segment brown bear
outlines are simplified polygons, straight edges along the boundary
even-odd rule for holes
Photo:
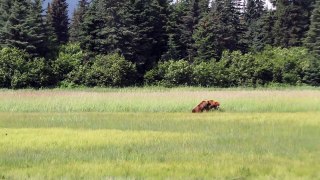
[[[196,113],[203,112],[206,108],[207,110],[208,102],[208,101],[203,101],[199,104],[194,108],[193,107],[192,113]]]
[[[216,101],[210,100],[206,101],[208,102],[208,110],[215,109],[215,110],[219,109],[220,103]]]
[[[220,103],[212,100],[205,100],[203,101],[194,108],[193,107],[192,113],[199,113],[205,111],[203,110],[208,111],[212,109],[216,109],[215,110],[219,109]]]

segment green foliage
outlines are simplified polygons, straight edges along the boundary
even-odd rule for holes
[[[86,0],[79,0],[78,3],[77,10],[76,8],[73,14],[72,21],[72,22],[70,26],[70,31],[69,29],[70,37],[70,41],[73,42],[80,42],[81,38],[81,36],[83,33],[81,27],[82,23],[83,25],[84,20],[85,12],[86,14],[89,4],[90,3]]]
[[[56,79],[58,82],[64,80],[70,72],[74,71],[78,67],[82,64],[84,58],[84,54],[82,50],[80,48],[79,44],[66,44],[68,45],[63,45],[60,49],[60,50],[59,54],[57,58],[53,63],[53,72],[55,75]]]
[[[24,52],[14,48],[5,48],[0,51],[0,87],[5,88],[13,88],[38,87],[36,88],[42,87],[46,87],[50,86],[51,70],[49,66],[43,58],[39,58],[31,59],[29,55]]]
[[[29,58],[29,57],[26,53],[14,48],[3,48],[0,52],[0,87],[7,88],[16,88],[25,87],[26,85],[26,80],[27,62]]]
[[[68,30],[69,26],[68,15],[68,5],[66,1],[67,0],[53,0],[50,5],[50,8],[47,13],[48,13],[48,21],[49,19],[48,25],[51,25],[56,36],[59,44],[66,44],[68,41],[69,37]]]
[[[27,70],[28,68],[27,75],[28,79],[27,80],[28,87],[34,87],[39,88],[52,86],[55,81],[52,79],[56,77],[55,76],[53,77],[52,73],[52,69],[51,67],[44,58],[36,58],[27,63]]]
[[[305,48],[292,48],[288,49],[284,48],[267,48],[267,49],[259,53],[254,54],[250,53],[243,54],[239,51],[232,51],[234,52],[225,51],[222,55],[220,61],[210,60],[212,61],[201,61],[191,64],[184,60],[176,61],[171,60],[166,62],[160,63],[152,70],[146,73],[145,78],[146,84],[153,84],[169,86],[190,85],[207,87],[207,86],[230,87],[243,86],[245,87],[267,85],[269,84],[280,83],[291,85],[299,85],[304,82],[313,84],[317,84],[318,72],[318,66],[315,65],[315,61],[309,61],[314,58],[312,57]]]
[[[304,74],[303,81],[305,83],[314,86],[320,86],[320,62],[318,58],[312,58],[302,67],[303,69]],[[318,57],[317,55],[316,57]]]
[[[250,53],[246,54],[243,54],[239,51],[235,51],[231,53],[229,52],[224,52],[222,56],[220,64],[221,63],[225,64],[226,71],[228,74],[228,86],[251,86],[253,85],[255,80],[255,75],[254,77],[256,67],[257,67],[254,56]]]
[[[275,46],[286,47],[302,46],[303,40],[307,31],[308,31],[310,23],[310,18],[312,10],[315,0],[292,1],[284,0],[277,0],[276,3],[276,14],[275,12],[276,19],[274,28],[275,40]]]
[[[157,67],[150,71],[146,73],[144,77],[147,84],[155,84],[162,85],[170,87],[172,86],[187,85],[191,85],[190,81],[192,76],[192,68],[188,61],[184,60],[180,60],[176,61],[170,60],[171,61],[160,62],[157,66]]]
[[[319,60],[320,54],[320,33],[319,29],[320,23],[320,1],[318,0],[317,0],[315,6],[315,7],[312,13],[311,19],[311,23],[310,28],[308,31],[307,36],[305,40],[305,45],[310,51],[316,55]]]
[[[86,80],[86,84],[90,86],[111,87],[119,87],[126,86],[135,85],[135,81],[137,77],[136,65],[128,61],[122,56],[118,54],[111,54],[109,55],[100,55],[96,56],[92,65],[87,71]]]

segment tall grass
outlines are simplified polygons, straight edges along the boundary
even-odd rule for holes
[[[176,89],[144,89],[134,88],[132,89],[120,89],[116,90],[112,89],[100,90],[80,90],[76,91],[62,90],[41,90],[37,91],[31,90],[9,91],[4,90],[0,92],[0,112],[188,112],[203,99],[213,99],[219,101],[223,110],[229,112],[307,112],[320,111],[320,90],[225,90],[213,90],[192,88]]]
[[[0,177],[7,179],[62,179],[138,178],[163,179],[167,178],[180,179],[210,179],[215,178],[232,179],[236,178],[263,179],[315,179],[320,178],[319,150],[320,146],[317,140],[320,136],[320,130],[319,113],[208,113],[202,114],[174,113],[51,113],[0,113]]]
[[[217,89],[185,88],[170,89],[138,88],[121,89],[36,90],[0,90],[0,179],[289,179],[320,179],[320,91],[316,89],[283,89],[279,90]],[[203,99],[213,99],[221,102],[222,110],[208,113],[192,114],[191,109]]]

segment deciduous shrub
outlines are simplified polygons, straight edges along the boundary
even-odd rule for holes
[[[134,85],[137,78],[137,72],[135,64],[132,63],[126,60],[125,59],[124,57],[120,55],[115,53],[116,54],[104,55],[100,55],[96,56],[92,65],[88,71],[87,70],[86,81],[86,85],[93,86],[97,86],[120,87]]]
[[[184,60],[174,61],[172,60],[160,63],[153,69],[144,75],[146,84],[153,84],[169,86],[189,85],[200,86],[232,87],[237,86],[257,86],[280,83],[278,84],[298,85],[304,82],[310,84],[315,85],[319,84],[319,64],[308,51],[304,48],[273,48],[269,47],[261,52],[254,54],[251,53],[243,54],[239,51],[230,52],[225,51],[219,61],[212,60],[210,61],[200,61],[191,64]]]
[[[3,48],[0,52],[0,86],[3,88],[19,88],[27,86],[27,75],[26,73],[28,69],[27,64],[27,60],[28,62],[29,58],[28,54],[24,52],[14,48]]]
[[[144,79],[145,77],[145,82],[149,85],[155,84],[159,85],[163,85],[169,87],[173,86],[186,85],[191,85],[192,73],[192,68],[190,63],[184,60],[172,61],[174,60],[168,60],[170,61],[161,62],[153,69],[145,74]]]
[[[31,59],[29,55],[25,52],[14,48],[3,48],[0,52],[0,87],[5,88],[16,88],[35,87],[39,88],[40,87],[45,87],[50,85],[51,70],[47,62],[43,58],[39,58]]]
[[[81,49],[79,44],[68,44],[61,47],[59,53],[58,58],[54,61],[52,66],[54,74],[56,78],[57,82],[59,82],[66,79],[68,75],[68,74],[77,69],[82,63],[84,57],[84,53]]]

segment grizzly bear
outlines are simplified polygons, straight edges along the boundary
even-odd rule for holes
[[[206,108],[207,110],[208,102],[208,101],[203,101],[199,104],[194,108],[193,107],[192,113],[196,113],[203,112]]]
[[[216,109],[215,110],[219,109],[220,103],[212,100],[205,100],[203,101],[194,108],[193,107],[192,113],[199,113],[205,111],[203,110],[208,111],[212,109]]]
[[[210,100],[206,101],[208,102],[208,110],[215,109],[215,110],[219,109],[220,103],[216,101]]]

